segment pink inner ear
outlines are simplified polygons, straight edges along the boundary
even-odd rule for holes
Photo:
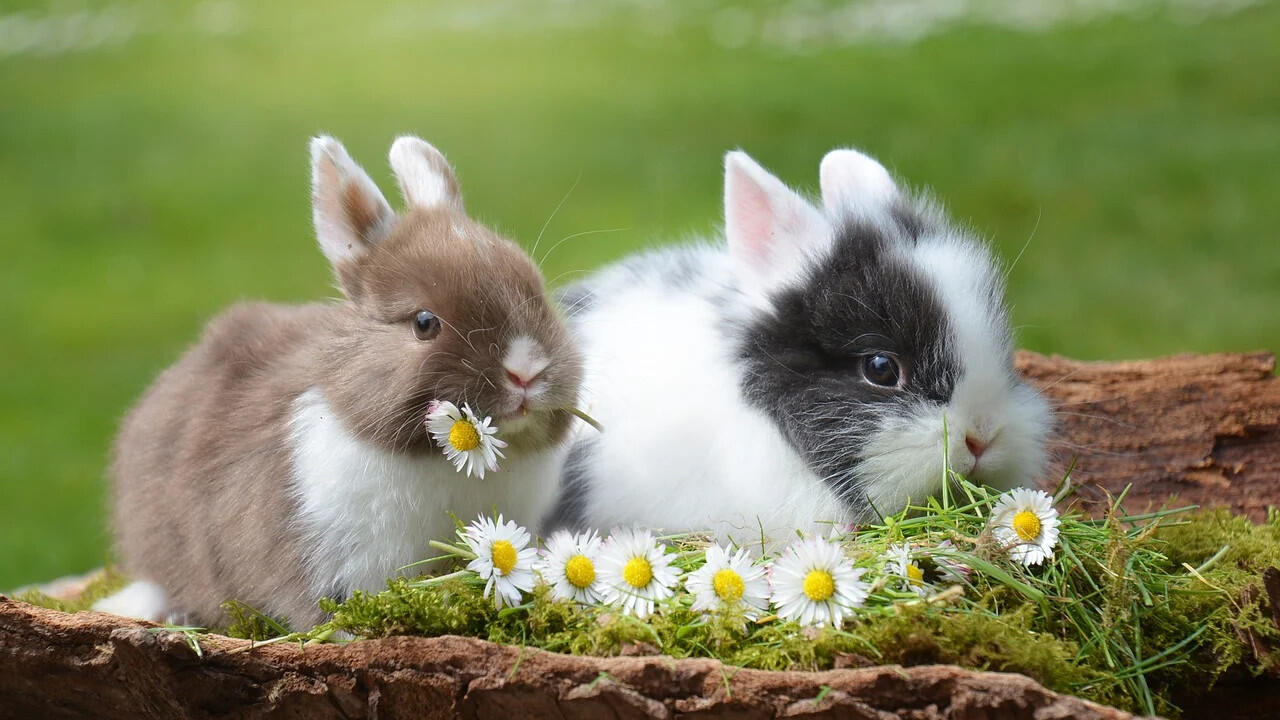
[[[731,246],[746,259],[757,265],[768,262],[771,256],[777,218],[766,191],[744,172],[739,170],[732,173],[728,183],[727,229]]]

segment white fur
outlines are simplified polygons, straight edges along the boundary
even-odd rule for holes
[[[520,335],[510,341],[502,361],[504,369],[526,379],[535,378],[543,372],[550,364],[550,360],[542,346],[535,340],[527,335]]]
[[[879,162],[854,149],[837,149],[826,154],[820,164],[820,185],[823,201],[829,216],[836,221],[861,217],[873,216],[883,211],[899,194],[897,187],[887,171]]]
[[[407,203],[412,206],[431,208],[446,205],[461,207],[461,199],[456,192],[451,169],[441,152],[422,139],[412,136],[400,136],[394,142],[389,153],[389,161]]]
[[[383,223],[393,218],[393,213],[382,194],[364,170],[354,162],[341,143],[330,136],[319,136],[312,139],[310,146],[312,169],[313,219],[318,241],[325,256],[334,265],[353,259],[367,250],[367,235],[370,228],[355,227],[346,210],[344,195],[353,184],[379,211]]]
[[[748,300],[759,309],[768,309],[768,295],[779,288],[802,279],[804,269],[831,248],[833,234],[831,226],[813,206],[741,151],[732,151],[725,155],[725,232],[729,253],[734,262],[739,285]]]
[[[557,478],[551,453],[526,454],[506,459],[498,470],[481,480],[460,474],[442,456],[416,457],[384,451],[353,436],[333,412],[320,391],[311,388],[294,402],[291,424],[294,469],[292,485],[299,504],[296,521],[303,533],[307,572],[316,596],[333,593],[333,587],[379,591],[399,568],[437,554],[428,548],[429,540],[453,541],[454,524],[447,514],[451,511],[466,523],[495,509],[526,527],[534,528],[550,506]]]
[[[1013,350],[1005,316],[993,315],[993,308],[986,298],[993,288],[1000,288],[995,266],[982,247],[959,238],[923,238],[911,255],[915,264],[934,284],[946,312],[962,368],[946,410],[949,447],[954,468],[963,473],[972,472],[976,460],[978,474],[989,483],[1000,486],[1029,482],[1044,462],[1043,439],[1047,433],[1050,415],[1046,401],[1013,378],[1010,356]],[[964,443],[967,435],[988,447],[980,460],[974,458]]]
[[[160,623],[168,622],[170,610],[167,595],[159,585],[148,581],[134,581],[115,593],[94,603],[91,609],[98,611]]]
[[[574,327],[586,361],[583,394],[586,409],[606,428],[603,434],[581,426],[578,435],[593,442],[592,473],[601,482],[587,494],[586,518],[597,528],[638,524],[665,530],[710,530],[745,543],[759,540],[762,529],[769,538],[784,539],[795,529],[823,530],[829,522],[848,522],[848,516],[827,485],[815,476],[780,434],[772,420],[743,400],[738,384],[741,373],[711,300],[698,292],[673,292],[652,277],[621,286],[606,278],[600,282],[616,292],[602,293],[594,307]],[[712,278],[732,283],[730,262],[722,251],[708,248],[698,251]]]
[[[1009,357],[1011,349],[1003,318],[992,315],[992,308],[986,299],[989,289],[998,285],[990,259],[981,248],[967,241],[945,238],[922,238],[910,254],[911,261],[933,284],[938,293],[954,334],[955,346],[967,372],[985,380],[1007,383]]]

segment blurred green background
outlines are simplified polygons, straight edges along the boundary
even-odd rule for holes
[[[545,224],[538,260],[556,285],[643,246],[713,232],[720,218],[720,155],[741,146],[793,185],[814,190],[819,157],[834,145],[859,145],[915,185],[928,186],[1012,258],[1024,248],[1009,287],[1022,347],[1086,358],[1120,358],[1190,351],[1280,349],[1280,6],[1245,0],[1092,3],[1040,1],[722,3],[705,1],[434,3],[222,2],[7,3],[0,11],[0,558],[0,589],[86,569],[109,558],[102,473],[114,428],[125,409],[219,309],[246,297],[297,303],[332,295],[329,270],[312,243],[305,141],[315,132],[332,132],[391,194],[385,152],[396,133],[416,132],[441,147],[457,167],[470,211],[530,247]]]

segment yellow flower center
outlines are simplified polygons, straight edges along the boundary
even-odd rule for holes
[[[737,602],[743,595],[745,588],[743,580],[739,573],[729,568],[723,568],[715,573],[712,580],[712,586],[717,596],[722,600],[728,603]]]
[[[464,452],[476,449],[480,444],[480,434],[473,424],[465,420],[457,420],[451,427],[448,440],[450,445],[456,450]]]
[[[923,572],[920,567],[910,562],[906,567],[906,575],[910,583],[914,585],[923,585]]]
[[[581,553],[570,558],[565,565],[565,577],[575,587],[581,589],[589,587],[595,579],[595,570],[592,561]]]
[[[623,572],[623,577],[626,582],[633,587],[639,589],[646,587],[651,581],[653,576],[652,568],[648,560],[642,556],[634,556],[625,564]]]
[[[833,595],[835,590],[834,579],[828,571],[820,569],[810,571],[804,578],[803,591],[808,598],[815,602],[824,602]]]
[[[517,552],[513,545],[509,541],[503,540],[499,540],[492,543],[491,550],[491,557],[492,563],[502,576],[508,575],[516,566],[518,557]]]
[[[1025,510],[1016,514],[1012,522],[1012,527],[1016,534],[1023,540],[1027,542],[1032,542],[1039,536],[1041,529],[1041,522],[1038,516],[1033,512],[1029,510]]]

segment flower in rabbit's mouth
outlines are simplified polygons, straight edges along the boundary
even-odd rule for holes
[[[1027,566],[1036,565],[1053,557],[1053,551],[1058,539],[1058,514],[1051,497],[1042,491],[1017,488],[1002,496],[993,509],[990,519],[994,536],[1009,552],[1013,559]]]
[[[499,610],[506,605],[511,606],[520,604],[522,592],[533,590],[534,582],[532,566],[537,554],[536,549],[527,547],[531,539],[529,532],[512,521],[505,522],[500,514],[497,521],[482,516],[466,528],[462,535],[464,541],[476,557],[468,563],[467,569],[474,571],[486,582],[484,593],[485,599],[493,592],[495,605]]]
[[[498,427],[491,425],[491,418],[487,416],[481,421],[466,403],[461,409],[450,402],[433,402],[426,416],[426,426],[433,440],[443,449],[448,460],[453,462],[458,471],[483,478],[486,471],[497,471],[499,458],[505,457],[501,450],[508,444],[497,438]]]

